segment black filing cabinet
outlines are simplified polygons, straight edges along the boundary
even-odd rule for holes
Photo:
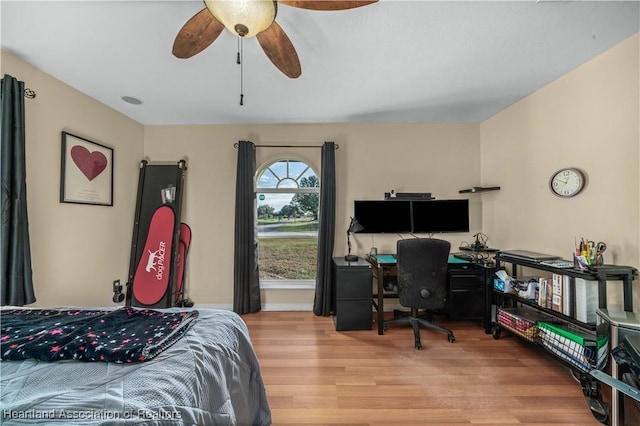
[[[363,259],[359,258],[357,262],[351,262],[345,261],[344,257],[333,257],[332,279],[333,293],[335,297],[335,308],[334,321],[335,329],[339,331],[358,330],[370,330],[372,326],[372,274],[371,265]]]
[[[467,265],[452,265],[449,265],[449,313],[451,319],[465,320],[478,319],[483,319],[485,313],[486,289],[486,272],[485,268],[471,264]]]

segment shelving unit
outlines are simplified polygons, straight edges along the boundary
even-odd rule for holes
[[[638,271],[634,268],[628,266],[606,265],[595,267],[591,270],[581,270],[573,268],[560,268],[543,264],[536,261],[509,256],[505,253],[498,252],[494,258],[496,270],[505,269],[501,264],[511,264],[511,277],[518,279],[518,267],[524,267],[569,277],[568,290],[569,303],[562,306],[568,308],[568,312],[561,312],[538,305],[537,301],[526,299],[514,294],[502,292],[488,285],[487,289],[489,301],[486,315],[493,319],[485,326],[485,332],[492,333],[494,338],[498,339],[503,328],[525,340],[542,347],[552,356],[571,369],[579,380],[584,395],[595,418],[603,424],[608,424],[610,415],[608,406],[603,402],[599,383],[588,372],[595,370],[602,370],[607,363],[609,355],[609,342],[598,335],[595,323],[576,320],[576,279],[580,278],[589,281],[597,281],[597,303],[599,308],[607,308],[607,281],[622,282],[624,311],[633,312],[632,283]]]
[[[585,323],[576,319],[576,296],[575,279],[580,278],[590,281],[598,281],[598,308],[607,308],[607,281],[621,281],[623,286],[623,302],[625,311],[633,311],[632,282],[638,271],[634,268],[625,266],[607,265],[596,267],[592,270],[581,270],[573,268],[558,268],[522,258],[517,258],[498,252],[494,258],[496,265],[496,270],[501,269],[501,263],[508,263],[512,266],[511,277],[518,277],[517,270],[518,266],[549,272],[570,277],[568,297],[570,297],[569,312],[560,312],[540,306],[534,301],[522,298],[516,295],[499,291],[491,288],[492,297],[502,302],[510,301],[512,306],[524,305],[533,310],[544,314],[558,322],[572,324],[588,331],[595,333],[595,323]]]
[[[607,308],[607,281],[621,281],[623,286],[623,297],[624,311],[633,311],[632,283],[637,270],[631,267],[608,265],[597,267],[592,270],[581,270],[573,268],[558,268],[530,260],[512,257],[498,252],[494,259],[496,263],[496,270],[501,269],[501,263],[508,263],[512,266],[511,277],[518,278],[518,266],[544,271],[569,277],[568,296],[570,301],[568,312],[561,312],[538,305],[537,301],[526,299],[514,294],[502,292],[491,288],[491,300],[497,303],[490,308],[496,310],[496,321],[492,321],[490,327],[484,331],[493,334],[494,338],[500,338],[500,330],[504,328],[509,329],[508,324],[501,324],[497,321],[500,307],[520,308],[525,306],[526,311],[534,313],[531,317],[533,322],[546,320],[551,323],[555,323],[565,328],[577,330],[577,334],[593,338],[594,343],[596,339],[596,324],[579,321],[576,317],[576,278],[598,282],[598,308]],[[529,339],[538,343],[542,344],[541,339]]]
[[[598,281],[598,307],[607,308],[607,281],[621,281],[623,286],[623,305],[625,311],[633,312],[633,291],[632,286],[634,278],[637,274],[637,269],[628,266],[606,265],[593,267],[593,270],[581,270],[573,268],[558,268],[522,258],[515,258],[499,252],[494,256],[496,270],[501,269],[501,263],[507,263],[512,265],[511,277],[518,277],[517,268],[519,266],[549,272],[570,277],[569,296],[572,301],[568,315],[544,308],[532,301],[491,289],[493,294],[501,296],[543,312],[560,320],[591,329],[595,329],[595,324],[588,324],[575,319],[575,278],[580,278],[590,281]]]

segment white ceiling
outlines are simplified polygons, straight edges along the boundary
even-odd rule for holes
[[[280,5],[276,19],[297,49],[303,73],[297,80],[285,77],[267,59],[255,38],[244,40],[244,106],[240,106],[240,66],[236,65],[237,38],[225,31],[209,48],[189,59],[176,59],[171,52],[173,40],[184,23],[204,7],[203,1],[5,1],[0,1],[1,47],[7,51],[73,87],[145,125],[165,124],[354,123],[480,122],[639,31],[640,14],[639,1],[467,1],[410,1],[384,0],[362,8],[333,12],[304,10]],[[136,107],[121,100],[122,95],[140,98],[144,103]]]

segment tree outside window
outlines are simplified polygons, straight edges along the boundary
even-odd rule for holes
[[[315,281],[316,271],[319,195],[320,183],[314,171],[306,163],[291,159],[283,159],[266,166],[258,177],[256,186],[257,196],[258,244],[260,279],[261,283],[269,281],[306,282]]]

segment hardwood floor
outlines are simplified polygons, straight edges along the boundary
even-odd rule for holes
[[[504,332],[498,340],[485,333],[478,322],[440,321],[455,333],[456,343],[449,343],[446,335],[425,329],[421,330],[423,350],[414,349],[413,335],[410,326],[392,326],[380,337],[374,327],[369,331],[336,332],[331,317],[317,317],[311,312],[262,312],[242,316],[248,326],[261,367],[272,412],[273,425],[510,425],[599,425],[590,412],[580,386],[573,378],[567,368],[540,349]]]

